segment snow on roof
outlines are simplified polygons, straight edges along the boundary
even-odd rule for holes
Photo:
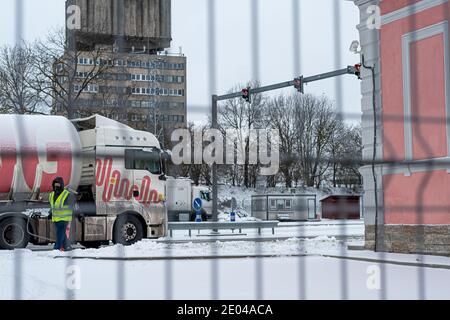
[[[134,130],[134,129],[124,124],[97,114],[86,118],[74,119],[72,121],[79,131],[82,131],[102,127],[106,127],[113,128],[130,130]]]

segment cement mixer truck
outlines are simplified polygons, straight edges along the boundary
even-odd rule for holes
[[[160,144],[153,134],[135,130],[123,124],[98,115],[87,118],[70,121],[59,116],[11,115],[0,115],[0,249],[25,248],[29,243],[38,244],[47,244],[53,242],[55,235],[53,224],[47,217],[49,206],[48,197],[53,179],[58,176],[63,178],[67,187],[77,197],[76,213],[71,226],[71,239],[88,247],[97,247],[110,241],[126,245],[132,244],[144,238],[155,238],[165,236],[167,231],[167,210],[165,202],[165,191],[166,181],[164,161],[168,155],[161,150]]]

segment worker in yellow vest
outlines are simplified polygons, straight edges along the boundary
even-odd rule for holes
[[[50,193],[49,198],[51,209],[51,220],[55,223],[56,231],[56,242],[54,248],[55,250],[68,251],[72,249],[69,239],[70,226],[73,215],[73,208],[75,200],[73,195],[64,186],[64,180],[60,177],[54,178],[52,185],[54,191]]]

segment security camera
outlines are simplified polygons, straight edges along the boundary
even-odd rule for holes
[[[351,42],[351,44],[349,49],[351,53],[357,54],[361,52],[359,49],[360,49],[360,45],[359,41],[355,40]]]

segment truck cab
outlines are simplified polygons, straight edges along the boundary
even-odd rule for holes
[[[168,221],[175,222],[180,221],[184,222],[193,220],[194,214],[192,207],[193,200],[199,197],[202,201],[202,216],[204,221],[211,218],[212,212],[212,196],[210,188],[206,186],[195,186],[191,180],[187,178],[178,178],[168,177],[167,182],[167,199]]]
[[[166,232],[167,213],[165,203],[165,190],[166,182],[163,155],[159,142],[153,134],[136,130],[115,121],[99,116],[92,117],[73,121],[80,135],[83,156],[82,175],[79,188],[79,192],[88,203],[95,203],[95,212],[87,211],[84,215],[91,218],[97,216],[102,224],[106,222],[106,238],[116,242],[126,244],[135,240],[147,237],[160,237],[165,236]],[[103,232],[96,232],[96,238],[101,238]],[[114,219],[114,226],[108,227],[112,222],[107,222]],[[136,220],[140,221],[140,225],[136,225]]]

